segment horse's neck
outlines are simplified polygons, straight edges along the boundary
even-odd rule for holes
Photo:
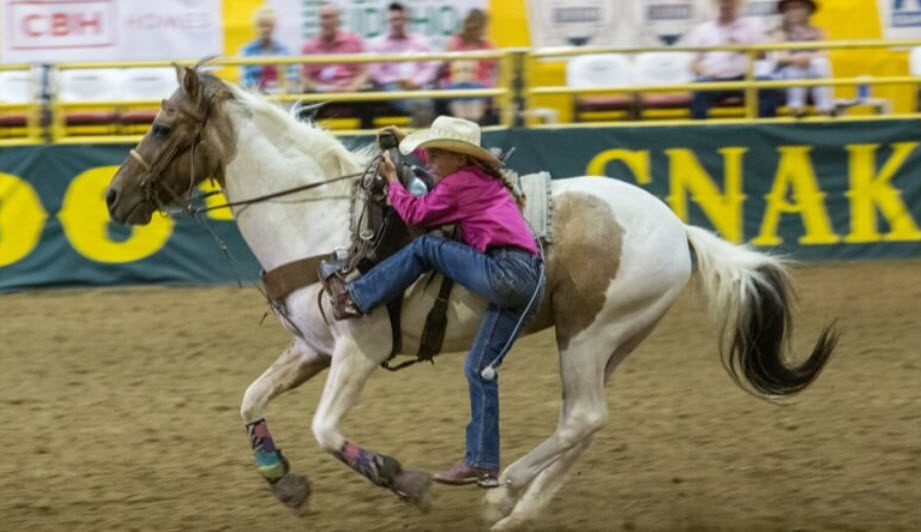
[[[347,246],[349,239],[349,181],[347,180],[259,203],[234,208],[234,215],[242,235],[264,270],[270,270],[294,260],[329,252],[338,247]],[[284,131],[267,131],[266,124],[241,116],[235,122],[237,152],[225,169],[225,192],[229,202],[238,201],[336,177],[309,155]]]

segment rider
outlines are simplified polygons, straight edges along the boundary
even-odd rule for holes
[[[459,118],[439,116],[430,128],[407,134],[394,126],[382,130],[396,135],[401,153],[414,155],[427,164],[436,185],[428,194],[418,197],[408,192],[398,178],[394,163],[385,151],[380,171],[388,183],[388,196],[397,213],[409,225],[431,228],[456,223],[460,241],[429,233],[417,238],[400,251],[374,267],[360,278],[347,282],[337,274],[324,280],[332,296],[335,318],[340,319],[360,316],[401,294],[423,273],[435,270],[488,300],[488,306],[465,363],[465,372],[470,391],[471,420],[466,429],[466,454],[462,463],[435,474],[434,481],[458,486],[475,482],[482,487],[498,486],[499,458],[499,406],[496,368],[518,334],[525,318],[536,308],[544,284],[543,263],[537,243],[501,176],[499,159],[480,145],[481,131],[476,123]]]

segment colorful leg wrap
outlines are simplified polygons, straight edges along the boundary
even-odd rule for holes
[[[263,476],[270,482],[276,481],[288,473],[289,467],[288,463],[280,451],[275,445],[264,419],[246,425],[246,430],[258,469]]]
[[[402,470],[401,464],[395,459],[389,456],[367,451],[352,443],[346,441],[341,450],[333,453],[338,459],[367,478],[376,485],[387,488],[392,488],[394,479]]]

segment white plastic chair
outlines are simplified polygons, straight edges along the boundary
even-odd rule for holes
[[[635,82],[640,85],[646,85],[653,86],[690,83],[695,79],[691,69],[691,64],[694,57],[694,53],[673,51],[664,51],[662,52],[651,52],[641,53],[636,56],[634,61],[635,73]]]
[[[178,86],[175,70],[171,68],[127,68],[122,70],[121,98],[128,100],[140,100],[168,98]]]
[[[909,70],[911,74],[917,76],[921,76],[921,46],[918,46],[911,49],[909,56]]]
[[[591,54],[580,56],[576,56],[568,61],[566,75],[567,86],[576,88],[599,87],[626,87],[634,83],[634,66],[627,55],[619,54]],[[577,95],[573,100],[573,113],[575,120],[579,122],[582,112],[591,111],[626,111],[629,116],[633,116],[636,110],[635,101],[633,95],[623,95],[609,96],[601,95],[581,96]]]
[[[622,54],[589,54],[591,55],[576,56],[569,60],[567,65],[566,78],[568,86],[576,88],[610,86],[627,86],[633,83],[634,73],[634,67],[628,57]]]
[[[25,70],[16,70],[12,71],[0,71],[0,101],[7,103],[26,103],[35,101],[37,93],[37,84],[31,71]]]
[[[66,69],[58,72],[57,79],[57,98],[62,102],[77,101],[92,101],[117,100],[121,98],[121,72],[117,69]]]

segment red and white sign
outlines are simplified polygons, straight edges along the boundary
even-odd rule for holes
[[[223,26],[220,0],[158,0],[154,2],[115,0],[0,0],[0,18],[3,22],[1,61],[9,63],[32,62],[105,61],[163,59],[193,59],[223,52]]]

